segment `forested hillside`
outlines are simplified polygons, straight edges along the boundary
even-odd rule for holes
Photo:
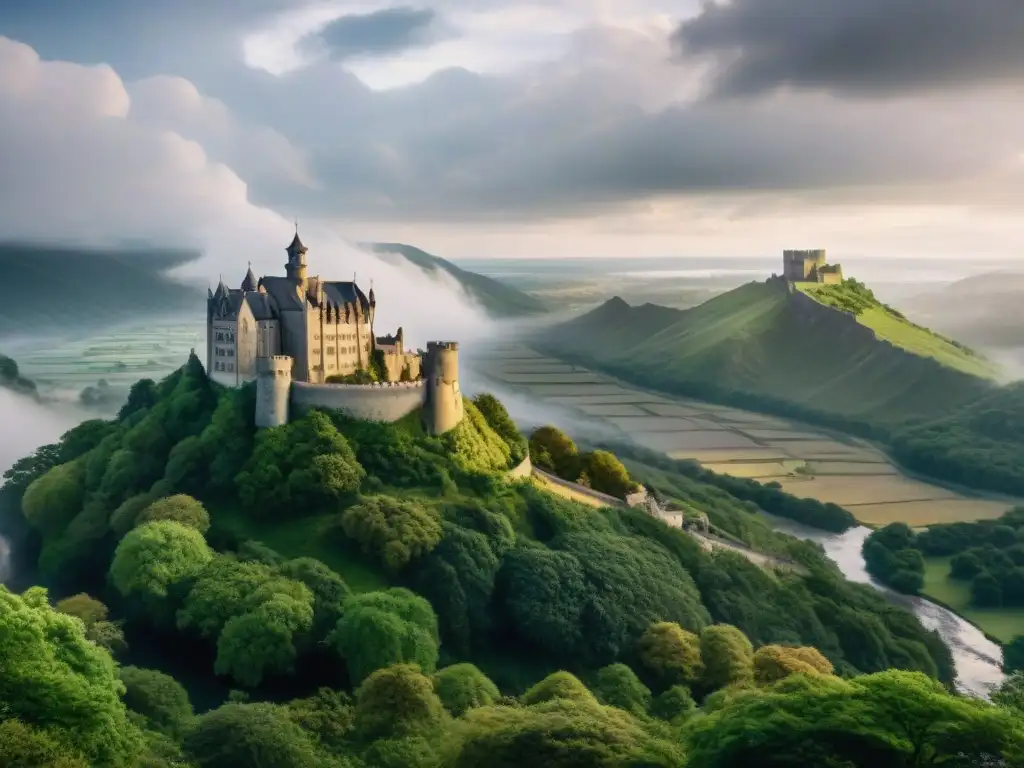
[[[13,765],[226,767],[398,766],[626,766],[838,765],[871,754],[879,765],[912,765],[916,755],[964,755],[968,763],[1018,754],[1024,737],[1010,708],[966,701],[949,693],[953,662],[942,640],[868,586],[849,583],[816,546],[775,534],[757,519],[756,482],[735,486],[742,499],[671,462],[651,468],[640,454],[629,459],[635,477],[650,477],[669,498],[704,509],[730,534],[798,560],[805,571],[768,573],[731,552],[705,553],[693,539],[638,510],[585,507],[548,495],[526,481],[508,483],[503,473],[525,455],[526,445],[494,398],[465,403],[469,416],[452,434],[428,438],[414,416],[394,425],[353,421],[340,414],[315,411],[275,430],[252,430],[253,390],[224,390],[210,383],[196,358],[163,382],[140,381],[116,420],[86,422],[8,471],[0,497],[4,517],[18,517],[26,527],[16,546],[42,586],[20,596],[0,590],[0,742],[0,762]],[[785,503],[776,489],[765,503]]]
[[[653,388],[826,423],[864,433],[883,432],[906,421],[944,414],[995,389],[991,381],[877,338],[874,332],[851,315],[790,290],[784,281],[774,280],[762,283],[750,283],[687,311],[651,306],[632,307],[615,298],[589,313],[538,335],[534,344],[545,352],[600,369]]]

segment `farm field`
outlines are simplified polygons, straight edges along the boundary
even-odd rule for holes
[[[915,527],[933,523],[998,518],[1012,502],[971,496],[905,476],[883,453],[863,441],[778,418],[688,399],[646,392],[605,375],[540,355],[517,344],[491,346],[486,356],[471,358],[474,369],[499,385],[498,393],[507,387],[535,402],[564,406],[577,417],[628,437],[639,444],[678,459],[693,459],[715,472],[780,484],[790,494],[843,505],[863,523],[874,527],[901,520]],[[579,425],[567,415],[565,427]]]
[[[956,612],[1002,642],[1009,643],[1014,636],[1024,634],[1024,612],[1016,608],[979,608],[971,606],[969,583],[948,578],[950,557],[930,557],[925,559],[925,579],[922,594],[943,603]]]

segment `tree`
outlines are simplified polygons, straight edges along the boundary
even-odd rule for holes
[[[651,704],[651,692],[628,666],[620,663],[607,666],[598,671],[594,691],[601,702],[607,705],[617,707],[638,716],[645,716]]]
[[[704,665],[702,680],[709,689],[723,688],[731,684],[744,682],[752,677],[753,657],[753,648],[747,637],[734,626],[726,625],[714,625],[704,629],[700,636],[701,657]]]
[[[674,685],[663,692],[653,700],[651,707],[651,713],[656,717],[678,726],[696,712],[697,707],[688,688],[681,685]]]
[[[431,673],[436,668],[439,646],[437,620],[429,602],[405,589],[395,588],[386,591],[358,594],[346,601],[342,618],[328,640],[345,660],[351,679],[359,683],[377,669],[399,663],[416,663],[424,672]]]
[[[486,393],[482,393],[473,398],[474,404],[492,429],[508,444],[512,454],[511,461],[516,464],[520,462],[526,457],[528,450],[527,442],[516,426],[502,403],[493,395]]]
[[[991,574],[987,572],[982,572],[973,579],[971,585],[971,594],[973,603],[980,607],[999,607],[1003,601],[1002,589],[998,580]]]
[[[955,555],[950,561],[950,576],[955,579],[964,580],[971,580],[984,570],[984,565],[982,561],[974,551],[967,551]]]
[[[111,581],[123,596],[137,595],[147,602],[159,602],[166,598],[170,587],[198,575],[213,558],[213,554],[202,535],[197,530],[172,521],[157,521],[139,526],[127,534],[117,547],[110,569]]]
[[[138,516],[156,500],[150,492],[133,495],[121,503],[111,514],[109,520],[109,526],[111,530],[118,538],[122,537],[135,526]]]
[[[630,478],[628,472],[616,456],[609,452],[598,450],[585,455],[583,462],[584,471],[589,479],[591,487],[595,490],[623,499],[631,492],[635,484]]]
[[[641,663],[658,677],[664,683],[670,685],[682,683],[688,684],[700,678],[702,672],[701,641],[698,636],[683,629],[678,624],[667,622],[660,622],[651,625],[640,639],[637,649]]]
[[[0,765],[11,768],[89,768],[89,764],[83,756],[63,741],[60,734],[48,732],[13,719],[0,720]]]
[[[140,752],[142,744],[139,732],[129,721],[127,711],[120,698],[122,687],[118,679],[115,665],[108,652],[86,640],[82,621],[51,609],[44,588],[32,587],[19,597],[0,586],[0,709],[4,716],[59,735],[59,740],[70,752],[82,755],[90,765],[127,765]]]
[[[280,566],[279,571],[288,578],[305,584],[312,592],[314,599],[313,633],[318,638],[324,638],[335,627],[343,612],[343,605],[346,599],[351,596],[351,591],[340,576],[323,563],[313,558],[304,557],[287,561]]]
[[[84,464],[77,460],[72,462],[56,466],[32,482],[26,489],[22,498],[22,511],[28,523],[45,535],[54,535],[60,533],[81,510],[85,501]]]
[[[190,496],[183,494],[178,494],[155,501],[140,512],[136,519],[136,525],[163,520],[173,521],[192,528],[205,536],[210,526],[210,516],[204,506],[198,501]]]
[[[426,733],[438,728],[444,720],[445,711],[430,679],[424,675],[415,664],[399,664],[386,668],[376,670],[360,685],[356,693],[355,719],[354,724],[356,736],[366,743],[381,738],[408,736]]]
[[[817,649],[809,647],[791,647],[776,645],[769,645],[760,647],[754,654],[753,659],[754,681],[759,685],[767,685],[794,674],[827,675],[833,674],[833,665]]]
[[[579,475],[581,470],[577,446],[565,433],[553,426],[546,426],[538,429],[531,435],[529,442],[529,450],[532,462],[537,466],[569,480],[575,480]]]
[[[991,700],[995,704],[1013,711],[1019,716],[1024,716],[1024,672],[1016,671],[1006,677],[999,687],[992,693]]]
[[[433,675],[434,688],[447,711],[457,718],[470,709],[491,704],[499,698],[500,693],[496,685],[473,664],[461,663],[444,668]]]
[[[217,674],[230,675],[241,684],[251,687],[258,686],[267,673],[285,674],[292,671],[297,654],[293,641],[293,636],[310,628],[313,620],[312,597],[304,601],[279,593],[264,602],[250,612],[231,618],[225,625],[218,639],[215,669]]]
[[[437,512],[418,503],[404,501],[388,496],[373,496],[365,499],[360,503],[348,508],[342,515],[342,524],[346,535],[360,543],[365,552],[377,555],[391,571],[398,571],[414,559],[432,550],[442,538],[442,527]]]
[[[569,672],[559,671],[549,675],[527,690],[521,697],[522,703],[527,706],[560,699],[590,703],[596,702],[594,695],[580,680]]]
[[[271,704],[229,703],[201,716],[185,736],[183,743],[185,752],[198,768],[251,768],[255,766],[273,766],[277,768],[318,768],[322,763],[311,740],[291,719],[284,708]]]
[[[1012,638],[1011,642],[1003,647],[1003,661],[1002,663],[1003,671],[1009,674],[1019,671],[1024,670],[1024,635],[1017,635]]]
[[[159,671],[130,666],[119,669],[120,678],[125,688],[123,699],[127,707],[134,712],[144,717],[148,728],[167,734],[176,740],[180,739],[192,722],[194,715],[193,710],[188,694],[182,685],[172,677]]]
[[[107,620],[108,610],[104,604],[84,593],[80,593],[59,601],[55,606],[56,611],[81,619],[85,627],[85,633],[87,639],[105,648],[113,654],[126,650],[127,646],[120,624]]]
[[[353,727],[354,709],[351,697],[348,693],[321,687],[315,694],[309,697],[290,701],[287,705],[289,717],[307,732],[313,735],[326,750],[335,755],[342,755],[349,751],[348,737]]]

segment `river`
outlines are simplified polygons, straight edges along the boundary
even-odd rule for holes
[[[985,699],[993,687],[998,685],[1004,678],[1001,668],[1002,651],[1000,647],[991,641],[977,628],[947,609],[922,598],[900,594],[873,580],[866,571],[861,551],[862,544],[871,532],[867,527],[856,527],[843,534],[833,534],[773,516],[772,521],[775,529],[802,539],[819,542],[849,580],[869,584],[882,592],[889,601],[911,610],[926,628],[936,630],[952,652],[956,666],[958,690]]]

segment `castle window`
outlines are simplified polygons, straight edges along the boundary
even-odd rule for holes
[[[227,356],[230,357],[234,357],[234,350],[232,349],[228,349],[227,352]]]
[[[224,339],[224,335],[221,331],[216,334],[216,340],[219,341],[223,341]]]
[[[335,354],[335,348],[332,346],[327,348],[327,354]]]
[[[335,365],[332,363],[327,366],[328,370],[333,370],[335,369]]]
[[[232,364],[228,364],[228,370],[229,372],[233,372],[234,370],[234,365]]]
[[[315,340],[320,340],[320,335],[318,334],[317,333],[314,337]]]
[[[320,350],[315,348],[312,350],[312,354],[315,356],[319,356],[320,354]]]

